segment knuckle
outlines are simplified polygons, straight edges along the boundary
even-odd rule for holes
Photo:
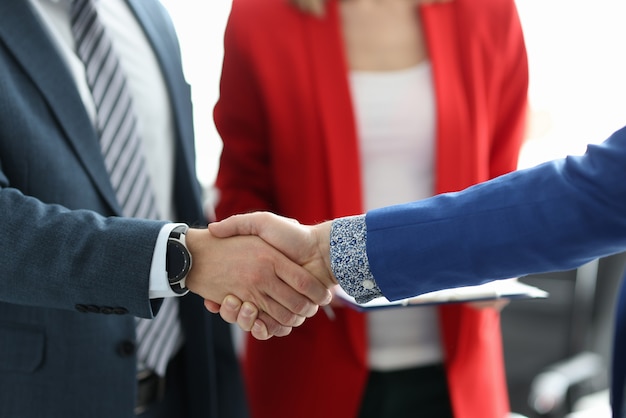
[[[278,315],[276,319],[280,325],[291,327],[293,326],[297,323],[298,319],[298,315],[288,311],[285,311]]]
[[[295,303],[292,309],[293,313],[303,317],[309,316],[311,311],[315,310],[316,305],[306,299],[302,297]]]

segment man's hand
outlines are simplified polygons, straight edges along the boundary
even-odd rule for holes
[[[238,235],[256,235],[277,249],[289,258],[304,267],[317,277],[328,289],[338,284],[331,271],[330,260],[330,235],[331,221],[312,226],[301,225],[297,221],[268,212],[257,212],[248,214],[231,216],[223,221],[209,224],[209,229],[214,236],[223,238]]]
[[[305,319],[317,313],[318,305],[329,304],[331,297],[329,290],[309,272],[258,237],[252,236],[236,236],[228,238],[217,238],[210,230],[190,229],[187,233],[186,242],[193,259],[193,264],[186,281],[187,288],[207,300],[207,308],[218,307],[228,294],[253,304],[263,312],[262,318],[273,335],[286,335],[292,327],[300,325]]]
[[[267,314],[263,312],[259,312],[258,308],[252,303],[248,302],[244,302],[232,295],[228,295],[220,305],[209,301],[205,301],[205,307],[211,312],[220,314],[224,320],[230,323],[236,323],[242,330],[251,332],[252,336],[259,340],[265,340],[275,336],[285,336],[289,334],[293,327],[282,326]]]
[[[331,222],[327,222],[314,226],[304,226],[294,220],[286,218],[267,212],[256,213],[233,216],[221,222],[209,224],[209,229],[215,236],[224,237],[229,237],[237,235],[256,235],[279,250],[292,260],[306,268],[328,289],[338,283],[332,274],[330,264],[330,245],[329,241]],[[264,308],[249,299],[241,298],[234,295],[219,304],[208,302],[204,305],[212,312],[219,312],[223,319],[231,323],[237,323],[244,331],[251,331],[253,336],[258,339],[267,339],[274,335],[279,336],[288,334],[290,330],[277,326],[273,319],[265,313]]]
[[[214,313],[220,313],[223,319],[230,323],[236,323],[242,330],[251,332],[252,336],[259,340],[265,340],[275,336],[287,336],[291,331],[293,327],[285,327],[278,324],[268,315],[259,311],[255,305],[249,302],[243,302],[234,296],[229,294],[220,305],[205,300],[205,307],[210,311]],[[333,296],[331,303],[324,307],[328,315],[334,315],[332,307],[344,307],[345,303],[341,302],[341,298],[334,298],[334,291],[331,289]]]
[[[250,332],[256,339],[263,340],[269,339],[273,336],[287,336],[292,330],[293,326],[283,326],[264,312],[260,312],[254,303],[244,302],[232,295],[227,295],[221,305],[210,301],[205,300],[205,305],[206,309],[213,313],[220,313],[223,319],[230,323],[236,323],[242,330]]]

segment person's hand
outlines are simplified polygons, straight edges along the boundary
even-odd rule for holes
[[[238,298],[232,295],[227,295],[221,305],[210,302],[205,300],[205,306],[209,311],[220,314],[225,321],[234,324],[236,323],[242,330],[250,332],[255,339],[262,340],[266,340],[274,336],[285,336],[289,334],[293,327],[287,327],[279,324],[267,314],[259,310],[256,305],[250,302],[243,302]]]
[[[317,312],[318,306],[329,303],[331,298],[330,290],[313,275],[258,237],[252,236],[238,236],[227,238],[218,238],[207,229],[190,229],[186,236],[186,242],[193,259],[193,264],[186,281],[187,288],[205,299],[209,306],[216,307],[230,294],[241,300],[250,302],[263,312],[263,318],[273,335],[284,335],[293,327],[302,324],[305,318],[313,315]]]
[[[238,298],[232,295],[227,295],[221,304],[217,304],[213,302],[205,300],[205,305],[206,309],[214,313],[219,313],[226,322],[235,323],[244,331],[249,331],[255,339],[264,340],[268,339],[274,336],[286,336],[291,332],[293,327],[289,326],[283,326],[265,312],[259,312],[258,308],[252,302],[243,302]]]
[[[328,289],[336,285],[337,281],[332,274],[330,263],[330,237],[331,221],[312,226],[302,225],[293,219],[287,218],[268,212],[256,212],[252,213],[232,216],[222,221],[209,224],[209,229],[214,236],[224,238],[239,235],[255,235],[271,245],[284,254],[290,259],[304,267],[318,278],[321,283]]]
[[[336,284],[336,279],[332,276],[329,257],[330,247],[329,239],[330,235],[330,222],[323,223],[316,226],[304,226],[291,219],[284,218],[267,212],[260,212],[252,214],[237,215],[218,223],[209,224],[209,228],[214,235],[224,237],[240,234],[252,234],[257,235],[283,252],[291,259],[304,266],[315,275],[326,287],[330,288]],[[205,303],[206,308],[213,312],[219,312],[223,319],[230,323],[237,323],[240,328],[251,333],[256,339],[266,339],[272,336],[279,336],[288,334],[291,330],[279,326],[252,302],[235,297],[228,297],[221,305],[210,302]]]
[[[293,327],[286,327],[276,323],[269,315],[259,311],[255,305],[249,302],[244,302],[232,295],[228,295],[220,305],[205,300],[205,307],[211,312],[220,314],[224,320],[230,323],[236,323],[242,330],[250,332],[254,338],[261,340],[269,339],[273,336],[287,336],[291,331]],[[347,306],[340,299],[334,297],[334,291],[331,289],[333,296],[332,300],[329,304],[324,306],[327,315],[332,314],[334,318],[333,307],[342,307]]]

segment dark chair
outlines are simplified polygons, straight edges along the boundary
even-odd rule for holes
[[[512,411],[531,418],[549,417],[560,418],[571,412],[576,401],[586,395],[607,389],[609,377],[607,371],[610,363],[615,299],[626,265],[626,254],[619,254],[597,260],[575,270],[546,274],[526,276],[520,280],[548,291],[551,296],[545,300],[514,301],[502,311],[503,339],[508,382]]]

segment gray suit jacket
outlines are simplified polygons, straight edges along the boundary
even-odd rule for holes
[[[159,303],[150,304],[148,297],[149,270],[154,244],[162,222],[116,218],[120,213],[99,149],[98,140],[68,71],[25,0],[4,0],[0,2],[0,214],[0,250],[2,265],[0,272],[0,417],[132,417],[135,395],[134,316],[150,317],[158,311]],[[181,317],[187,338],[184,353],[187,358],[188,394],[192,417],[245,417],[242,386],[226,323],[205,311],[198,296],[181,297]],[[181,222],[204,225],[200,188],[196,178],[190,90],[182,72],[179,47],[170,19],[157,0],[134,0],[130,4],[158,56],[168,88],[176,121],[175,201]]]

